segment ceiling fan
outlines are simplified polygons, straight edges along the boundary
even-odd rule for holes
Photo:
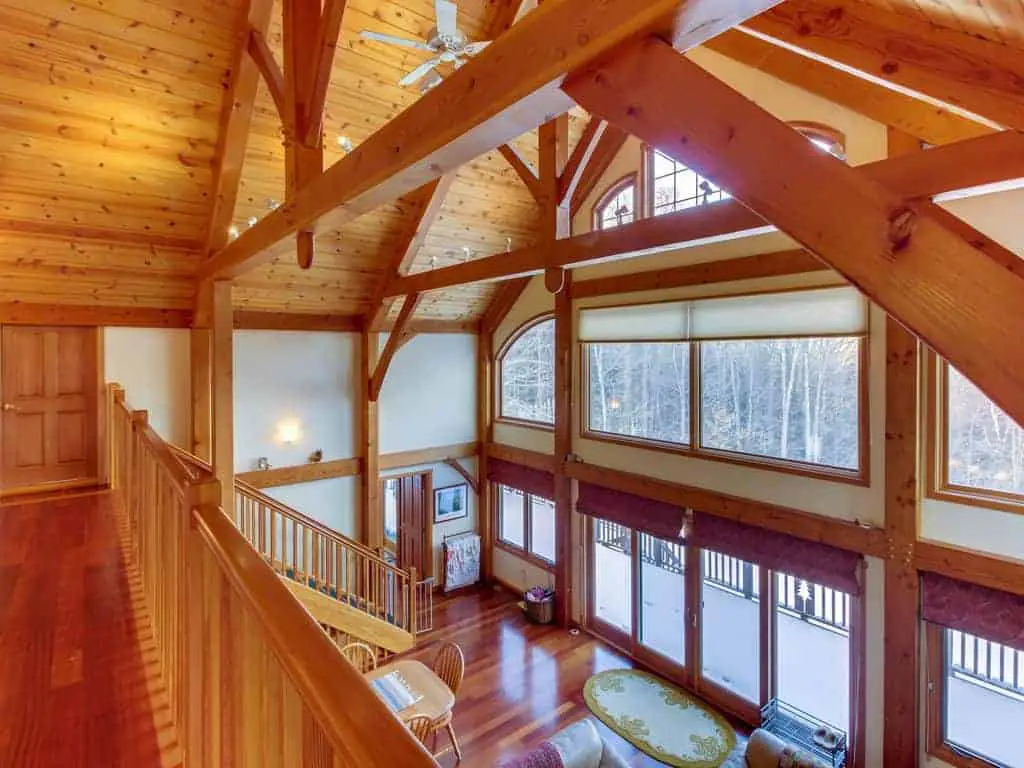
[[[457,26],[457,5],[449,0],[435,0],[436,25],[429,31],[427,41],[415,40],[364,30],[360,34],[363,38],[429,52],[434,55],[399,80],[399,86],[408,86],[419,81],[421,91],[425,92],[441,82],[441,77],[436,68],[443,63],[448,63],[457,68],[462,66],[466,61],[466,57],[474,56],[488,46],[491,41],[477,42],[470,42],[467,37]]]

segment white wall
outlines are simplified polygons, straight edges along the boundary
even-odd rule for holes
[[[476,365],[477,345],[476,336],[459,334],[422,334],[399,349],[392,361],[379,398],[379,433],[381,454],[476,441]]]
[[[110,327],[103,329],[104,359],[104,375],[107,382],[118,383],[124,386],[128,404],[135,409],[148,410],[150,423],[165,440],[186,449],[190,447],[191,424],[190,419],[190,332],[185,329],[166,329]]]
[[[270,488],[263,492],[284,504],[309,516],[344,535],[357,540],[361,540],[360,511],[360,479],[355,477],[341,477]]]

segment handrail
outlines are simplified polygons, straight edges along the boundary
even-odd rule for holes
[[[191,470],[148,424],[145,413],[129,409],[121,389],[112,387],[110,419],[112,485],[124,495],[132,553],[140,571],[173,721],[188,765],[258,764],[290,765],[432,766],[437,765],[413,735],[394,717],[360,674],[342,656],[311,616],[296,602],[262,555],[249,545],[242,532],[217,505],[221,490],[209,471],[193,464]]]

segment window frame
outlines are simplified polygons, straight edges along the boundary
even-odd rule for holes
[[[949,364],[933,351],[928,349],[924,357],[926,368],[926,389],[925,408],[927,416],[926,434],[927,496],[935,500],[1020,514],[1024,514],[1024,494],[959,485],[951,482],[949,478],[949,445],[948,434],[949,412],[948,388]]]
[[[862,335],[854,337],[858,344],[858,468],[850,469],[815,464],[794,459],[784,459],[712,448],[702,445],[702,412],[700,374],[700,341],[688,341],[690,354],[689,376],[690,440],[687,444],[670,442],[635,436],[619,435],[592,429],[590,423],[590,373],[589,345],[603,343],[577,341],[579,380],[579,435],[583,439],[675,454],[692,458],[708,460],[861,486],[870,486],[870,384],[871,316],[869,311],[867,331]],[[830,283],[775,290],[701,295],[697,298],[724,298],[771,293],[783,293],[839,287]],[[630,306],[656,302],[624,302],[617,304],[600,304],[602,308]],[[626,342],[615,341],[606,343],[669,343],[673,342],[635,340]],[[592,307],[577,306],[575,322],[579,327],[579,312]],[[753,339],[766,341],[781,340],[781,336],[773,339]],[[829,337],[825,334],[816,338]]]
[[[556,544],[556,559],[550,561],[532,551],[532,530],[533,498],[542,498],[554,505],[553,500],[527,492],[513,486],[505,486],[501,483],[490,482],[493,502],[494,525],[494,546],[524,560],[546,571],[554,573],[557,562],[557,540]],[[523,494],[523,535],[524,543],[522,547],[514,543],[501,538],[503,506],[502,487],[507,487]],[[556,539],[558,534],[556,525]]]
[[[925,663],[926,677],[925,700],[925,747],[927,753],[957,768],[994,768],[996,764],[958,749],[945,740],[945,729],[946,665],[946,627],[924,621],[924,628],[926,655]]]
[[[654,170],[655,152],[660,152],[656,146],[644,142],[642,150],[643,154],[642,158],[643,200],[642,217],[647,218],[653,218],[657,216],[670,215],[681,211],[667,211],[661,214],[655,214],[655,200],[654,187],[656,180]],[[705,203],[698,203],[692,207],[697,208],[734,199],[728,191],[721,188],[729,197]],[[665,153],[661,153],[677,164],[682,165],[707,181],[710,181],[697,170],[676,161]],[[672,204],[673,206],[680,201],[676,198]]]
[[[640,174],[636,172],[631,172],[624,175],[612,183],[606,189],[597,199],[591,209],[591,231],[604,231],[600,225],[601,221],[601,211],[609,202],[613,198],[630,186],[634,188],[634,203],[633,224],[643,217],[644,209],[641,202],[642,196],[641,191]]]
[[[554,423],[519,418],[505,415],[503,411],[503,368],[506,355],[523,335],[542,323],[556,320],[553,312],[547,311],[529,318],[513,331],[503,343],[495,357],[494,393],[495,405],[494,411],[495,415],[494,422],[498,423],[550,432],[554,432]],[[552,370],[556,367],[552,358]]]

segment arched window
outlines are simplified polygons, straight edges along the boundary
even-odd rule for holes
[[[605,230],[620,226],[634,221],[636,212],[636,179],[635,174],[630,174],[614,184],[609,189],[599,200],[594,209],[594,220],[593,229],[598,230]]]
[[[651,213],[656,216],[722,200],[731,197],[728,193],[717,186],[713,182],[656,149],[651,148],[647,154],[648,199],[650,200]]]
[[[526,324],[510,338],[500,355],[499,367],[500,377],[500,402],[499,417],[507,420],[547,424],[554,424],[554,318],[545,315]]]
[[[788,124],[805,136],[816,146],[842,160],[846,159],[845,137],[843,133],[824,124],[808,121],[793,121]]]

